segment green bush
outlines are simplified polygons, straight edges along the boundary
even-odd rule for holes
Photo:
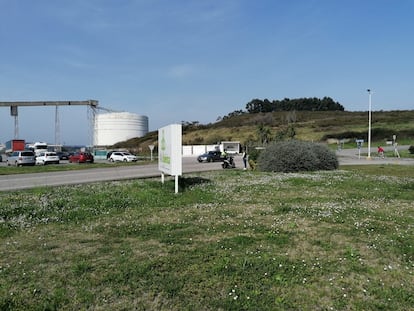
[[[252,161],[257,162],[257,158],[258,159],[260,154],[262,150],[263,149],[257,149],[253,147],[252,147],[248,149],[249,160],[254,160]]]
[[[411,145],[408,150],[409,150],[410,154],[414,154],[414,145]]]
[[[277,142],[270,145],[264,150],[261,153],[258,159],[258,166],[260,170],[274,172],[294,172],[305,171],[328,170],[333,170],[338,168],[339,164],[335,153],[328,149],[325,145],[302,141],[290,140],[291,141]]]

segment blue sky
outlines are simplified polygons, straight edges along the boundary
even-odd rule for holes
[[[215,122],[218,117],[243,108],[254,98],[274,100],[274,99],[328,96],[339,102],[348,110],[366,111],[368,107],[367,87],[373,90],[372,101],[373,110],[396,110],[413,109],[414,53],[414,0],[291,0],[35,0],[0,0],[0,101],[71,100],[97,99],[101,107],[148,116],[150,130],[181,121]],[[54,107],[19,108],[19,135],[26,140],[44,140],[54,143]],[[70,144],[83,144],[88,142],[87,107],[61,107],[59,116],[61,141]],[[14,121],[8,108],[0,108],[0,143],[14,137]]]

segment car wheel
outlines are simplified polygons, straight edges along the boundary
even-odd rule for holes
[[[108,159],[111,161],[109,162],[114,162],[114,159],[112,158]]]
[[[126,162],[129,160],[125,159],[122,161]]]

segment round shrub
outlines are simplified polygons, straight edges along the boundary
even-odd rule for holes
[[[414,146],[412,145],[411,145],[408,150],[409,150],[410,155],[411,154],[414,154]]]
[[[272,172],[294,172],[305,171],[328,170],[333,170],[338,168],[339,164],[336,156],[334,152],[328,149],[325,145],[302,141],[290,140],[291,141],[277,142],[270,145],[264,150],[261,153],[258,159],[258,166],[260,170]]]

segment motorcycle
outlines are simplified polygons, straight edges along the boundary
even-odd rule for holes
[[[230,157],[226,157],[223,161],[222,166],[223,169],[228,169],[235,168],[236,166],[234,160],[235,159],[231,156],[228,156]]]

